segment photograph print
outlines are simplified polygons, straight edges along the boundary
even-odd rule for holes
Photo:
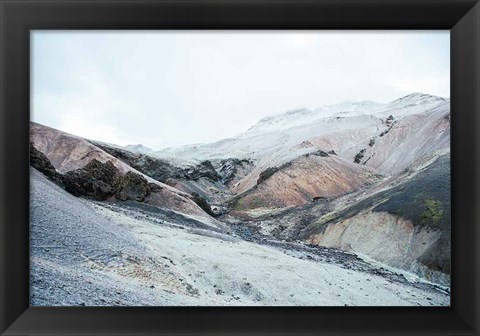
[[[91,31],[31,30],[30,190],[30,306],[450,306],[451,205],[450,186],[450,32],[444,31]]]

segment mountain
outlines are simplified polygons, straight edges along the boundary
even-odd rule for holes
[[[226,158],[232,157],[241,158],[245,157],[259,159],[263,158],[272,151],[282,151],[282,154],[304,141],[321,136],[325,143],[317,143],[316,146],[324,145],[322,149],[327,150],[333,149],[338,153],[351,147],[361,146],[360,142],[363,136],[368,141],[368,136],[374,136],[389,128],[385,121],[391,114],[397,119],[435,109],[442,105],[449,106],[449,99],[417,93],[398,99],[386,104],[382,104],[370,102],[346,103],[320,107],[313,110],[305,109],[288,111],[282,114],[261,119],[258,123],[245,132],[236,136],[209,144],[202,144],[161,150],[156,152],[157,156],[180,158],[187,160],[200,160]]]
[[[387,103],[364,101],[293,110],[263,118],[244,133],[208,144],[197,144],[156,151],[140,145],[120,146],[82,138],[31,122],[31,165],[63,190],[95,204],[126,216],[154,218],[155,225],[179,226],[202,230],[202,235],[223,235],[251,243],[284,249],[284,253],[305,256],[306,250],[318,253],[342,263],[346,255],[358,255],[372,267],[390,268],[404,277],[448,287],[450,282],[450,100],[422,93],[414,93]],[[224,253],[232,253],[219,247],[222,239],[213,245]],[[210,262],[215,263],[218,256],[211,255]],[[360,267],[356,262],[345,267]],[[195,242],[192,236],[180,235]],[[296,264],[294,272],[301,272]]]
[[[64,174],[88,167],[93,164],[102,168],[101,163],[110,162],[121,176],[125,176],[129,173],[133,173],[141,176],[149,183],[156,185],[155,191],[146,196],[145,202],[154,205],[165,207],[177,211],[188,214],[200,216],[208,216],[191,198],[191,196],[156,180],[130,166],[121,160],[109,154],[97,146],[84,139],[46,126],[31,122],[30,127],[31,144],[47,158],[58,172]]]
[[[233,137],[210,144],[159,151],[154,154],[167,160],[172,156],[183,159],[189,164],[203,160],[209,160],[213,163],[231,157],[253,160],[253,168],[229,188],[234,193],[228,204],[236,216],[245,216],[264,232],[288,240],[306,239],[313,243],[360,253],[394,266],[414,272],[432,280],[445,284],[449,283],[449,244],[437,246],[439,240],[448,241],[449,226],[422,225],[419,214],[413,219],[405,208],[387,210],[378,215],[378,211],[370,211],[371,204],[362,201],[369,196],[380,195],[387,190],[393,191],[403,189],[418,175],[431,168],[440,157],[448,168],[450,147],[450,99],[419,93],[415,93],[384,104],[369,102],[347,103],[310,109],[293,110],[279,115],[263,118],[246,132]],[[355,244],[338,242],[334,244],[319,236],[332,222],[325,224],[315,224],[328,213],[332,215],[343,210],[350,204],[355,204],[358,209],[374,222],[373,218],[385,218],[392,216],[394,228],[399,228],[402,223],[406,223],[409,232],[402,243],[397,241],[400,250],[390,253],[378,253]],[[416,212],[425,216],[434,216],[435,211],[442,213],[442,221],[449,217],[450,201],[444,197],[445,193],[437,190],[427,196],[418,191]],[[372,239],[372,246],[383,245],[393,237],[381,235]],[[449,185],[449,175],[443,174],[430,184]],[[421,246],[412,246],[410,241],[421,236]],[[357,235],[370,235],[370,228],[366,226]],[[406,256],[402,249],[415,249],[416,253]],[[288,214],[283,209],[292,209],[295,214]],[[308,207],[308,211],[295,210],[299,207]],[[428,247],[429,258],[424,257]],[[383,226],[380,230],[392,230]],[[314,227],[320,227],[320,231],[315,231]],[[389,259],[381,257],[389,254]]]
[[[444,98],[421,94],[413,94],[385,104],[369,103],[364,102],[321,107],[314,110],[304,110],[290,111],[280,115],[262,119],[245,133],[210,144],[173,148],[155,152],[155,156],[169,160],[173,157],[177,165],[180,159],[186,166],[206,160],[212,161],[231,158],[254,160],[256,166],[251,173],[252,177],[243,179],[236,188],[236,192],[240,193],[252,188],[261,172],[270,167],[277,167],[307,154],[320,150],[327,152],[334,151],[338,158],[352,164],[358,155],[360,165],[373,168],[378,173],[384,175],[397,174],[410,165],[427,161],[433,156],[449,151],[449,129],[450,101]]]
[[[138,145],[128,145],[124,148],[127,150],[133,152],[148,154],[150,154],[152,151],[153,150],[140,144],[136,144]]]
[[[291,171],[296,167],[300,169],[300,165],[288,166],[289,174],[313,177],[303,182],[298,180],[291,189],[295,188],[304,194],[296,203],[288,202],[297,205],[316,196],[329,196],[336,195],[321,190],[305,191],[305,185],[313,183],[318,172],[315,164],[308,164],[315,156],[310,154],[320,151],[335,153],[328,158],[318,162],[329,161],[328,167],[334,168],[330,175],[332,181],[338,180],[349,181],[355,175],[368,177],[356,179],[351,186],[344,182],[340,192],[351,191],[370,181],[369,177],[380,175],[387,177],[397,175],[412,165],[417,166],[449,151],[450,131],[450,103],[448,99],[424,94],[415,93],[386,104],[364,102],[326,106],[311,110],[306,109],[290,111],[283,114],[262,119],[245,133],[210,144],[180,147],[155,152],[155,156],[178,164],[181,159],[183,165],[190,166],[209,159],[212,163],[231,158],[252,160],[254,167],[249,173],[231,187],[235,194],[245,193],[256,187],[260,174],[268,169],[275,169],[278,175],[288,167],[284,164],[295,162],[304,162],[301,169],[296,173]]]
[[[450,155],[446,154],[436,159],[431,163],[405,178],[401,178],[391,187],[373,191],[357,198],[354,203],[332,205],[330,211],[307,226],[300,235],[309,238],[311,243],[353,251],[395,267],[409,270],[436,283],[448,284],[450,272],[450,243],[451,239],[450,206]]]

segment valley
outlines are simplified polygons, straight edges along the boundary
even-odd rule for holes
[[[51,305],[174,305],[372,306],[445,306],[450,304],[450,100],[417,92],[385,104],[366,101],[296,110],[264,118],[245,132],[213,143],[154,150],[138,145],[123,147],[73,135],[31,122],[31,304],[36,306]]]

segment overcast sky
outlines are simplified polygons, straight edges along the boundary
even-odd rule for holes
[[[196,143],[211,142],[243,132],[263,117],[302,107],[311,107],[348,101],[368,100],[387,102],[413,92],[422,92],[446,97],[450,96],[449,69],[449,31],[355,32],[298,31],[294,32],[193,32],[183,31],[119,32],[87,32],[33,31],[32,36],[32,93],[31,120],[87,138],[123,145],[140,143],[154,149]]]

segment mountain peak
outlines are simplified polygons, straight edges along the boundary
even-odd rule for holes
[[[365,100],[361,101],[346,101],[331,105],[323,105],[313,109],[307,108],[302,108],[292,109],[282,113],[268,116],[259,120],[257,124],[251,127],[247,132],[258,131],[273,131],[296,126],[312,122],[316,120],[332,116],[338,113],[361,113],[369,111],[373,111],[384,105],[373,101]]]
[[[134,145],[130,144],[126,146],[125,149],[136,152],[149,152],[153,150],[149,148],[142,145],[143,144],[138,144]]]
[[[409,101],[407,102],[416,101],[444,101],[448,99],[441,97],[420,92],[416,92],[405,96],[392,101],[390,104]]]

